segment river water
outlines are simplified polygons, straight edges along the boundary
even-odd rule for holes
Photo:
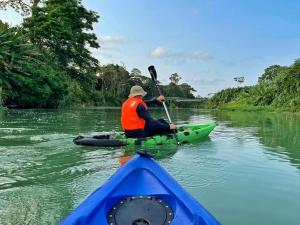
[[[194,197],[198,200],[224,225],[300,225],[300,116],[283,114],[234,112],[216,112],[188,109],[171,110],[172,119],[179,124],[217,122],[217,126],[208,139],[191,145],[175,146],[162,146],[158,149],[151,149],[161,165]],[[119,109],[109,108],[97,108],[93,109],[63,110],[0,110],[0,225],[24,225],[57,224],[86,197],[109,178],[120,167],[119,158],[130,153],[123,149],[111,149],[96,147],[85,147],[73,145],[72,139],[79,134],[85,134],[98,131],[120,130],[119,122],[120,114]],[[164,111],[155,109],[151,113],[156,117],[164,117]]]

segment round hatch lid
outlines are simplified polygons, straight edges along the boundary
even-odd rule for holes
[[[171,224],[174,216],[171,207],[163,200],[159,198],[152,196],[133,196],[131,197],[127,197],[118,202],[114,207],[110,210],[107,218],[109,225],[167,225]]]

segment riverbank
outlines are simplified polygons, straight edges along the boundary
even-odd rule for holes
[[[281,113],[287,114],[300,115],[300,109],[294,109],[282,108],[278,108],[270,106],[261,106],[243,105],[233,104],[229,104],[227,105],[223,105],[217,108],[211,108],[203,106],[202,108],[213,111],[228,111],[247,112],[265,112],[283,114]]]
[[[300,114],[300,109],[294,109],[282,108],[278,108],[270,106],[261,106],[243,105],[233,104],[229,104],[220,107],[216,109],[210,109],[213,110],[218,110],[223,111],[221,110],[228,111],[232,111],[251,112],[266,112],[283,113]]]
[[[251,86],[247,86],[223,89],[207,100],[203,105],[204,107],[212,109],[226,109],[235,110],[258,111],[269,111],[290,112],[295,113],[300,112],[300,61],[299,59],[289,66],[285,66],[273,65],[266,68],[263,74],[258,79],[258,84]]]

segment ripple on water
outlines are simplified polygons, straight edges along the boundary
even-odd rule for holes
[[[227,161],[223,159],[217,158],[214,155],[208,148],[205,144],[200,144],[198,145],[190,145],[189,147],[185,147],[179,151],[172,157],[172,161],[168,160],[164,164],[179,183],[180,183],[185,187],[189,189],[206,188],[215,184],[225,183],[226,177],[224,174],[224,168],[226,165]]]
[[[218,125],[208,140],[192,145],[184,145],[177,148],[169,154],[163,154],[164,150],[170,151],[161,145],[159,161],[179,183],[183,185],[192,195],[203,203],[222,223],[239,225],[244,223],[257,225],[256,218],[261,218],[269,222],[264,224],[285,224],[286,219],[291,224],[298,224],[299,218],[299,153],[299,138],[297,134],[299,121],[294,121],[290,130],[286,129],[286,120],[274,119],[266,124],[260,114],[258,119],[263,122],[257,122],[253,125],[253,118],[230,116],[225,118],[213,115],[218,121]],[[112,152],[106,149],[82,147],[74,145],[71,139],[78,133],[89,133],[93,131],[109,131],[118,127],[119,110],[94,110],[49,111],[45,110],[29,111],[23,110],[15,111],[1,120],[0,140],[0,224],[6,225],[10,224],[19,225],[26,223],[31,225],[44,224],[56,224],[94,190],[103,184],[116,170],[119,166],[118,158],[121,154],[117,151]],[[200,123],[206,123],[211,120],[212,116],[189,110],[174,111],[177,124]],[[157,115],[163,116],[165,112],[157,110]],[[231,212],[237,212],[233,217]]]
[[[32,131],[35,129],[29,128],[15,127],[17,128],[0,128],[0,133],[7,134],[17,133],[21,133],[27,131]]]
[[[104,171],[111,167],[116,163],[112,163],[112,160],[114,160],[114,158],[118,158],[118,155],[120,155],[120,150],[111,151],[107,151],[102,149],[103,150],[99,150],[89,151],[82,154],[82,160],[80,164],[69,167],[62,171],[61,170],[61,174],[65,175],[69,175],[75,177],[81,177],[85,175],[91,175],[101,171]]]
[[[0,181],[0,191],[8,188],[12,186],[12,184],[16,183],[18,181],[10,177],[6,177],[2,175],[1,174]]]

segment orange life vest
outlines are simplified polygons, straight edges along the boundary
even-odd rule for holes
[[[139,104],[142,104],[147,110],[147,107],[145,103],[142,99],[134,97],[130,97],[123,103],[121,111],[122,115],[121,116],[121,122],[123,130],[129,130],[144,129],[145,125],[145,120],[139,117],[136,111],[137,108]]]

